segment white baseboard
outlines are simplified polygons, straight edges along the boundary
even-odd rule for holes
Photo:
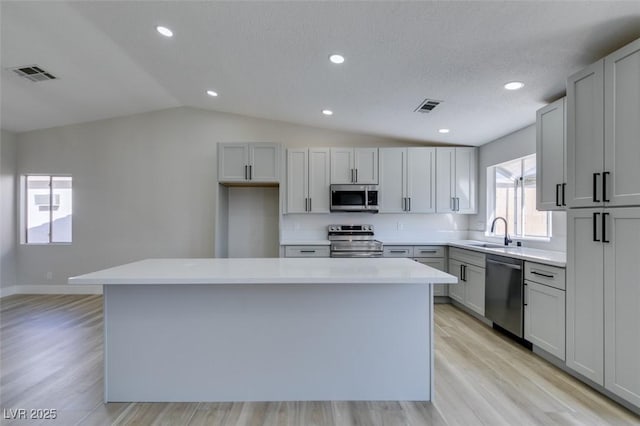
[[[103,294],[102,286],[94,285],[17,285],[4,288],[0,288],[0,298],[16,294]]]

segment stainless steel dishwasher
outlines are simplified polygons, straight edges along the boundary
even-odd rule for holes
[[[500,327],[523,339],[523,326],[524,320],[523,307],[523,289],[524,285],[523,274],[523,260],[488,254],[486,258],[485,293],[485,317],[492,321]]]

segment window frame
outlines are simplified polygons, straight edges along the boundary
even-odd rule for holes
[[[553,236],[552,215],[550,211],[544,211],[547,217],[547,229],[546,236],[531,236],[522,234],[522,229],[526,230],[524,210],[526,206],[524,192],[525,187],[524,168],[524,162],[528,159],[534,159],[535,164],[536,153],[533,153],[491,165],[486,168],[487,177],[486,181],[487,195],[487,199],[486,214],[487,220],[484,233],[486,237],[502,238],[503,235],[490,232],[491,224],[496,216],[496,205],[497,201],[496,192],[496,168],[499,166],[520,161],[520,175],[517,180],[519,182],[515,186],[514,196],[518,199],[518,189],[520,192],[520,200],[517,212],[514,217],[515,227],[509,234],[510,238],[516,241],[526,241],[549,242]],[[520,234],[516,233],[520,229]],[[535,206],[535,198],[533,201]]]
[[[52,184],[54,178],[71,178],[71,197],[73,205],[73,175],[64,173],[26,173],[21,175],[19,182],[20,188],[19,192],[20,196],[20,202],[19,204],[21,211],[19,215],[19,226],[20,244],[32,246],[68,246],[73,244],[73,228],[71,231],[71,241],[67,242],[52,241],[53,231],[53,215],[54,209],[49,208],[49,221],[48,219],[49,230],[48,234],[49,242],[29,242],[28,237],[29,228],[28,227],[29,202],[28,197],[28,190],[27,186],[29,177],[48,177],[50,186],[49,195],[49,205],[51,206],[53,202],[53,188]],[[72,208],[72,219],[73,217],[73,207]]]

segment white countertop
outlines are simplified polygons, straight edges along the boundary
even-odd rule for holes
[[[323,239],[325,240],[294,240],[296,241],[288,240],[284,240],[280,241],[280,245],[282,246],[289,245],[330,245],[330,241],[327,239]]]
[[[449,246],[491,254],[501,255],[514,258],[560,267],[566,267],[566,253],[557,251],[535,249],[531,248],[513,246],[496,248],[472,246],[468,243],[483,243],[479,241],[467,240],[450,242]]]
[[[457,283],[456,277],[411,260],[402,258],[339,259],[335,258],[263,258],[257,259],[236,258],[232,259],[149,259],[119,266],[83,275],[69,278],[69,284],[124,284],[311,284],[342,284],[346,283],[381,284],[404,284]]]
[[[469,243],[488,243],[484,241],[469,240],[449,241],[404,241],[382,240],[383,244],[388,246],[395,245],[417,246],[426,245],[438,245],[456,247],[486,253],[502,255],[527,261],[537,262],[549,265],[561,267],[566,267],[566,253],[557,251],[537,249],[513,246],[497,248],[489,248],[470,245]],[[328,245],[331,243],[327,240],[316,240],[294,241],[289,240],[287,241],[281,241],[281,245]]]

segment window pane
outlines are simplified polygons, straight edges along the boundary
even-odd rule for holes
[[[70,243],[72,240],[72,177],[52,177],[53,200],[52,211],[52,242],[57,242]]]
[[[525,158],[523,163],[524,171],[524,182],[523,227],[523,236],[545,237],[548,236],[548,216],[547,212],[536,211],[536,179],[535,170],[536,164],[535,156]]]
[[[507,169],[500,168],[496,167],[496,179],[495,202],[495,217],[499,216],[504,217],[507,221],[511,230],[515,229],[515,223],[516,217],[515,213],[516,199],[516,189],[511,172]],[[504,222],[500,221],[496,223],[495,234],[504,234]]]
[[[49,235],[50,203],[50,192],[49,188],[50,176],[27,176],[26,203],[27,243],[49,243]]]

